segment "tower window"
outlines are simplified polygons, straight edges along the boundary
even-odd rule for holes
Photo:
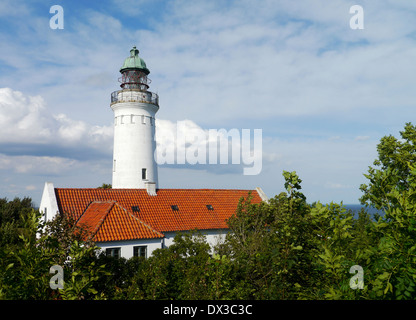
[[[146,180],[147,178],[147,169],[146,168],[142,168],[142,180]]]
[[[171,209],[174,211],[179,211],[178,205],[171,205]]]

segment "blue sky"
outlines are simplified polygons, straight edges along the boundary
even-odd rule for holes
[[[187,120],[190,128],[211,129],[263,129],[262,170],[259,175],[245,177],[236,165],[160,166],[159,183],[161,188],[253,188],[260,186],[270,198],[283,190],[282,170],[296,171],[303,181],[303,191],[309,201],[357,203],[360,196],[359,185],[365,182],[364,174],[377,156],[376,147],[381,137],[391,134],[397,136],[407,122],[414,122],[416,58],[416,3],[406,0],[362,1],[326,0],[272,1],[115,1],[17,1],[2,0],[0,8],[0,197],[30,196],[38,205],[45,181],[52,181],[56,187],[94,187],[111,182],[113,115],[109,105],[111,92],[118,89],[119,68],[134,44],[150,70],[151,90],[160,94],[157,131],[169,134],[177,122]],[[51,30],[49,8],[56,3],[64,8],[64,30]],[[350,29],[350,7],[357,4],[364,8],[364,30]]]

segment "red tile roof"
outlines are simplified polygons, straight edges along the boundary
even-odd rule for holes
[[[100,242],[120,240],[125,240],[149,238],[162,238],[164,235],[151,228],[136,217],[120,206],[114,201],[108,201],[104,202],[100,201],[93,201],[88,207],[78,220],[77,224],[91,231],[94,241]]]
[[[157,196],[150,196],[145,189],[88,189],[54,188],[60,212],[71,214],[80,223],[87,223],[95,234],[96,241],[108,241],[147,238],[154,238],[163,237],[162,232],[193,230],[223,229],[227,228],[226,220],[234,214],[241,197],[247,198],[250,191],[252,198],[251,203],[257,203],[261,202],[260,194],[255,190],[215,189],[157,189]],[[173,204],[179,207],[177,211],[172,209]],[[213,210],[208,210],[207,205],[211,205]],[[136,207],[134,211],[132,207]]]

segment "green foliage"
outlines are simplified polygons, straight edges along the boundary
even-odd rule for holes
[[[173,244],[167,248],[155,250],[150,258],[115,259],[99,253],[87,231],[80,229],[68,216],[58,216],[52,223],[42,224],[39,212],[32,209],[30,199],[0,200],[0,299],[300,299],[342,299],[347,300],[370,299],[416,299],[416,128],[407,123],[400,140],[391,136],[382,138],[377,148],[379,155],[365,176],[369,182],[359,187],[363,192],[362,203],[383,210],[384,214],[371,216],[363,209],[357,213],[349,212],[342,203],[323,204],[319,202],[308,204],[300,189],[302,181],[296,173],[283,171],[285,191],[260,204],[251,204],[251,197],[240,199],[236,212],[228,221],[229,231],[224,240],[211,249],[202,233],[195,231],[175,235]],[[49,268],[56,264],[64,267],[65,281],[63,290],[52,290],[49,286]],[[353,288],[350,283],[355,277],[356,266],[363,271],[363,288]]]
[[[33,209],[28,210],[27,205],[19,206],[19,201],[15,199],[9,207],[8,203],[2,204],[6,210],[1,212],[3,218],[9,212],[13,212],[14,217],[19,217],[17,227],[14,231],[18,236],[18,240],[6,241],[0,247],[0,294],[2,299],[72,299],[95,298],[98,293],[94,288],[98,279],[104,274],[103,267],[96,264],[96,256],[95,252],[98,248],[88,242],[79,242],[76,238],[83,237],[82,232],[74,232],[75,228],[69,228],[70,222],[66,219],[58,216],[55,220],[44,225],[41,214]],[[49,283],[52,276],[49,272],[50,268],[55,265],[63,266],[65,278],[64,289],[60,291],[51,289]],[[32,203],[25,198],[22,203]],[[17,208],[16,210],[9,210],[10,206]]]
[[[377,148],[379,156],[374,162],[375,168],[370,167],[366,176],[369,181],[368,185],[364,184],[359,188],[365,193],[361,199],[362,203],[383,209],[385,214],[376,221],[373,226],[374,241],[372,250],[374,254],[369,262],[369,269],[374,278],[370,278],[368,296],[370,298],[397,299],[415,299],[416,269],[416,171],[415,167],[416,159],[416,127],[407,122],[404,131],[400,132],[401,140],[391,136],[382,138]]]
[[[100,189],[111,189],[112,188],[112,184],[108,184],[104,183],[99,187],[97,188]]]
[[[10,202],[5,198],[0,199],[0,246],[8,244],[16,244],[20,242],[19,236],[23,232],[25,232],[24,222],[28,215],[30,215],[33,208],[32,200],[26,197],[22,199],[16,198]]]
[[[44,299],[49,293],[49,279],[47,275],[51,265],[50,262],[56,254],[53,249],[42,247],[38,245],[43,241],[43,237],[37,239],[36,234],[39,225],[38,221],[40,216],[38,212],[33,210],[23,218],[22,222],[26,230],[19,235],[19,244],[8,244],[1,247],[0,252],[1,259],[0,266],[0,288],[2,289],[3,299]]]
[[[104,295],[98,292],[96,288],[98,280],[110,274],[105,269],[105,265],[100,265],[96,264],[97,256],[96,250],[99,248],[95,247],[84,247],[84,245],[75,240],[71,245],[68,260],[65,264],[64,272],[65,278],[64,288],[60,292],[62,299],[69,300],[97,299],[104,298]]]
[[[155,250],[150,258],[140,261],[140,266],[133,279],[131,286],[128,290],[128,298],[155,299],[205,299],[209,297],[207,273],[206,273],[210,259],[210,247],[203,235],[195,231],[182,234],[177,234],[174,239],[174,243],[168,248]]]
[[[377,147],[378,157],[373,164],[376,167],[369,167],[368,173],[364,175],[369,181],[368,184],[363,184],[359,187],[364,193],[360,200],[364,204],[371,205],[379,209],[388,209],[389,207],[397,205],[398,198],[397,196],[407,192],[412,189],[412,169],[416,162],[416,128],[410,122],[405,125],[404,131],[400,132],[401,140],[390,135],[383,137]]]
[[[265,203],[257,204],[251,204],[249,200],[242,200],[234,217],[229,220],[230,232],[227,237],[227,246],[222,246],[222,251],[229,254],[232,259],[236,262],[234,268],[236,288],[234,288],[235,298],[250,299],[289,299],[306,298],[318,290],[317,284],[321,283],[322,274],[325,268],[317,262],[322,250],[322,238],[331,236],[338,241],[343,241],[347,236],[346,232],[348,228],[338,215],[338,208],[334,204],[327,208],[320,205],[313,208],[307,204],[305,196],[300,192],[301,186],[301,181],[295,172],[284,172],[286,193],[282,193]],[[335,233],[329,233],[335,225],[342,225],[339,231]]]

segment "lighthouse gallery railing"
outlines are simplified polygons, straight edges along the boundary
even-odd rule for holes
[[[143,91],[136,89],[123,89],[125,90],[120,90],[112,92],[111,95],[111,104],[119,102],[137,102],[150,103],[158,106],[159,104],[159,99],[158,95],[152,92],[148,91]]]

